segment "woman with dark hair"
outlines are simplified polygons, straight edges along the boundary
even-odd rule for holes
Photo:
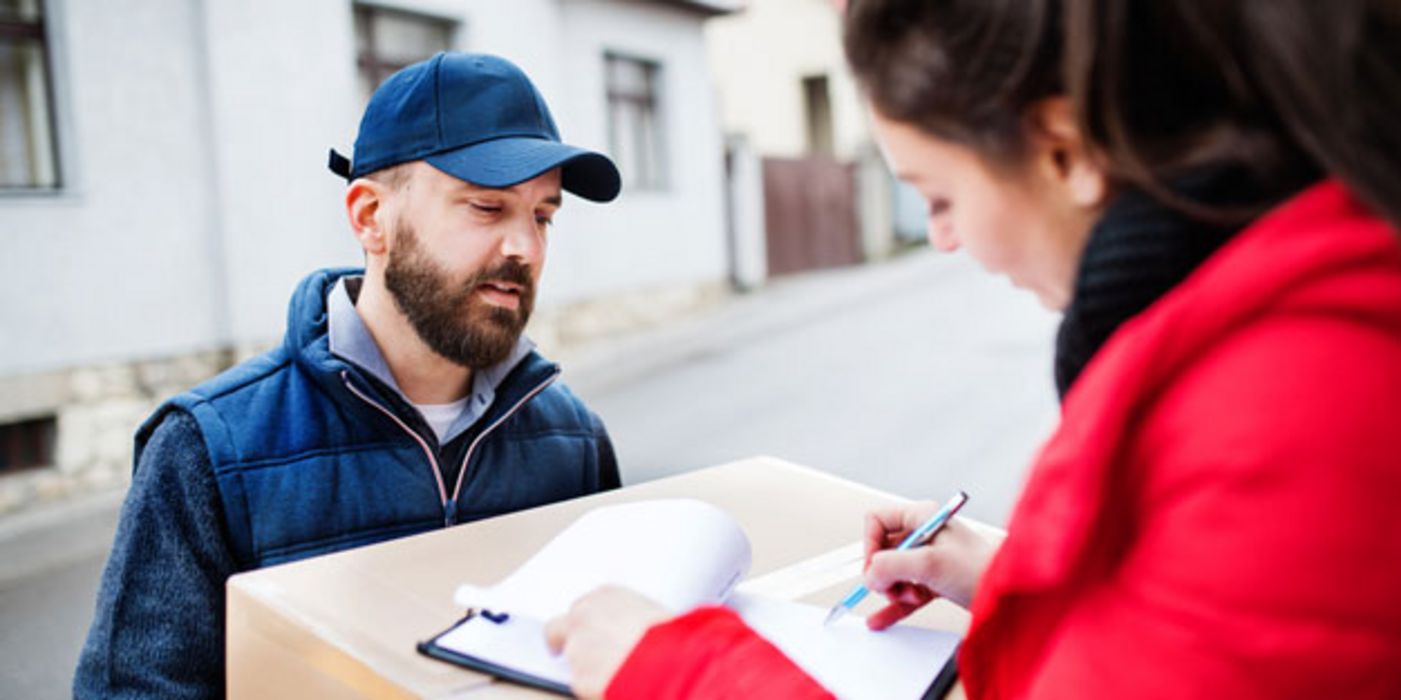
[[[929,240],[940,250],[962,249],[1064,313],[1056,344],[1056,381],[1062,397],[1062,423],[1037,458],[1001,542],[956,519],[927,547],[898,553],[890,547],[937,506],[928,503],[871,514],[866,530],[866,584],[890,600],[867,624],[884,629],[938,595],[971,608],[972,622],[958,662],[970,698],[1051,697],[1401,697],[1401,524],[1392,503],[1401,492],[1401,144],[1401,5],[1393,0],[1064,0],[852,0],[846,19],[846,53],[871,105],[874,128],[893,170],[929,199]],[[627,590],[605,589],[582,599],[549,629],[550,643],[568,656],[580,695],[610,697],[823,696],[826,692],[724,608],[704,608],[675,618]]]

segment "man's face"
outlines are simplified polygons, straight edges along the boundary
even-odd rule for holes
[[[480,188],[456,179],[422,163],[416,163],[407,183],[396,193],[400,205],[393,220],[385,272],[385,285],[395,303],[425,343],[438,354],[458,364],[477,370],[502,361],[515,345],[532,311],[537,280],[544,261],[547,228],[560,203],[560,179],[557,169],[507,189]]]

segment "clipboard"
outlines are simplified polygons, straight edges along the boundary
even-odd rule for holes
[[[429,639],[418,643],[416,649],[425,656],[490,675],[499,679],[566,697],[575,697],[567,684],[532,674],[478,657],[458,652],[438,644],[439,639],[472,617],[470,613],[452,626]],[[957,654],[955,648],[919,700],[942,700],[958,681]]]
[[[678,615],[699,605],[722,604],[734,610],[748,625],[823,686],[842,698],[938,698],[947,692],[957,678],[955,659],[960,637],[949,632],[899,625],[878,633],[868,631],[861,619],[849,618],[825,624],[827,609],[736,589],[750,563],[750,545],[738,523],[728,513],[708,503],[686,499],[669,499],[600,507],[583,515],[501,582],[489,587],[462,585],[454,596],[457,603],[470,611],[506,612],[504,616],[468,614],[444,631],[415,646],[424,655],[517,683],[570,697],[568,664],[545,648],[544,622],[565,612],[576,598],[606,583],[635,589]]]
[[[475,613],[469,613],[449,628],[427,640],[419,642],[416,647],[417,651],[426,656],[490,675],[503,680],[549,692],[566,697],[575,697],[568,685],[474,656],[458,652],[438,644],[438,640],[472,618]]]

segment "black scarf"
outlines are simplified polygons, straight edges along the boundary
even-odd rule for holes
[[[1139,190],[1128,189],[1114,199],[1092,231],[1081,258],[1071,299],[1056,335],[1055,380],[1062,399],[1092,357],[1121,324],[1141,312],[1183,280],[1237,232],[1242,226],[1204,223],[1165,206]],[[1299,190],[1318,175],[1310,171],[1277,178],[1278,182],[1262,185],[1240,172],[1222,171],[1209,175],[1184,178],[1173,189],[1191,200],[1211,205],[1248,206],[1259,211]]]

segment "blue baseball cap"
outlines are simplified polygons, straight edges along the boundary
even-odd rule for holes
[[[409,66],[390,76],[373,94],[362,117],[351,160],[331,149],[329,167],[337,174],[351,180],[393,165],[422,159],[434,167],[457,178],[483,187],[504,188],[526,181],[557,167],[561,169],[563,189],[587,199],[603,203],[617,197],[621,186],[618,169],[606,155],[562,143],[546,103],[525,74],[516,65],[495,55],[441,52],[426,60]]]

